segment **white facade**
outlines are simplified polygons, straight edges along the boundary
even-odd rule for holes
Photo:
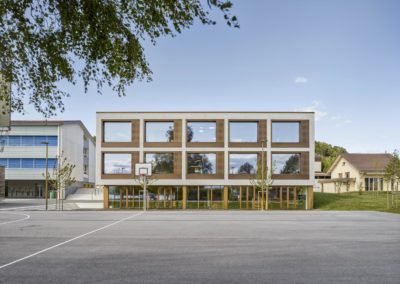
[[[86,184],[93,184],[95,180],[95,144],[93,138],[84,126],[81,121],[12,121],[10,130],[6,139],[12,139],[12,137],[40,137],[34,139],[39,139],[46,136],[57,137],[57,145],[49,145],[48,150],[48,159],[55,159],[60,156],[66,157],[68,163],[75,165],[73,176],[76,180],[76,184],[72,187],[80,187]],[[11,197],[34,197],[43,196],[43,184],[45,172],[45,168],[29,168],[22,166],[20,168],[14,167],[6,167],[5,172],[5,178],[7,182],[9,195]],[[31,160],[46,159],[46,146],[39,144],[27,146],[18,145],[12,146],[13,143],[6,142],[4,148],[3,152],[0,152],[0,159],[4,162],[9,163],[10,159]],[[84,158],[84,140],[86,140],[87,153],[87,158]],[[83,172],[86,163],[87,173]],[[33,194],[26,192],[35,191]],[[48,172],[52,172],[51,166]],[[11,194],[18,191],[18,194]]]

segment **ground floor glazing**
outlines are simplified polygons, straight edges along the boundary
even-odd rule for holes
[[[150,186],[147,191],[147,209],[228,209],[249,210],[294,209],[299,210],[312,208],[312,200],[313,194],[312,187],[296,186],[274,186],[267,191],[263,191],[252,186]],[[138,186],[105,186],[104,193],[104,207],[111,209],[143,209],[144,205],[144,192],[142,188]]]

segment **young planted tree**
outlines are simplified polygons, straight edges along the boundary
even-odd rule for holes
[[[385,168],[384,180],[387,182],[387,186],[392,188],[391,189],[392,201],[390,206],[389,189],[388,187],[387,189],[387,207],[390,208],[393,204],[394,198],[394,194],[393,189],[396,188],[400,181],[400,158],[399,153],[396,149],[393,153],[391,158],[389,162]]]
[[[76,84],[78,78],[82,82],[86,93],[90,84],[94,84],[100,94],[104,84],[111,87],[118,96],[126,96],[126,87],[137,81],[150,81],[152,73],[145,55],[144,48],[146,41],[155,44],[160,37],[173,37],[197,23],[211,25],[217,23],[209,16],[213,8],[221,12],[228,26],[239,27],[237,18],[231,14],[232,2],[228,0],[111,0],[104,1],[86,0],[27,0],[23,1],[0,0],[0,73],[6,82],[11,82],[13,87],[12,106],[14,111],[24,112],[24,104],[29,102],[37,111],[47,116],[53,115],[59,110],[64,111],[63,99],[70,95],[68,84],[63,89],[58,82],[62,81]],[[4,102],[4,96],[0,100]]]
[[[272,172],[268,167],[266,163],[266,159],[264,159],[264,163],[261,163],[263,159],[259,159],[257,164],[257,168],[255,178],[251,179],[250,178],[250,182],[256,189],[261,191],[261,206],[263,210],[265,206],[266,211],[267,209],[268,211],[268,195],[269,191],[273,185]],[[265,205],[264,204],[264,192],[266,195],[266,200]]]
[[[61,155],[57,156],[57,161],[54,166],[53,170],[51,174],[49,174],[49,182],[52,187],[56,189],[57,193],[56,196],[56,207],[63,209],[65,193],[65,189],[67,188],[76,182],[75,178],[71,175],[73,171],[76,166],[72,164],[68,163],[67,158],[63,156],[62,152]],[[61,200],[61,207],[59,204]]]

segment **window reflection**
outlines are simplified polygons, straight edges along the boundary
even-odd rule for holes
[[[187,155],[187,161],[188,173],[191,174],[216,174],[216,154],[214,153],[191,153]]]
[[[146,122],[146,142],[172,142],[174,139],[174,123],[172,122]]]
[[[273,172],[275,174],[299,174],[300,172],[300,154],[272,154]]]
[[[258,155],[256,154],[230,154],[229,156],[230,168],[230,174],[255,174],[257,170],[257,165]]]
[[[257,142],[258,138],[258,123],[256,122],[230,122],[229,124],[230,142]]]
[[[104,156],[104,167],[103,172],[106,174],[131,174],[132,172],[132,158],[131,154],[127,153],[105,153]]]
[[[214,122],[188,122],[187,125],[187,142],[215,142],[216,140],[216,123]]]
[[[131,142],[132,134],[132,123],[130,122],[104,122],[104,142]]]
[[[173,173],[174,171],[174,154],[172,153],[147,153],[145,157],[146,163],[151,163],[152,165],[152,172],[155,174]]]
[[[281,143],[279,142],[298,143],[300,140],[300,123],[298,122],[273,122],[272,125],[272,142]]]

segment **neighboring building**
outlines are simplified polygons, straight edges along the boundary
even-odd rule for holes
[[[6,191],[6,197],[18,197],[44,197],[46,157],[46,146],[43,142],[48,143],[48,161],[49,173],[51,174],[57,161],[57,156],[61,155],[67,158],[67,162],[76,166],[73,172],[73,176],[76,180],[75,184],[71,186],[66,190],[66,194],[86,185],[93,185],[95,180],[95,143],[93,138],[81,121],[11,121],[11,129],[7,136],[2,136],[0,140],[4,146],[3,152],[0,152],[0,165],[5,167]]]
[[[318,179],[318,181],[321,185],[321,192],[338,193],[356,191],[384,191],[391,190],[393,185],[391,183],[384,180],[384,174],[386,165],[388,164],[391,158],[391,154],[355,154],[345,153],[337,157],[337,158],[330,168],[327,173],[332,178],[328,179]]]
[[[97,112],[96,184],[104,187],[104,208],[141,208],[143,204],[143,192],[137,179],[134,175],[134,164],[143,162],[152,163],[153,167],[152,183],[149,189],[149,208],[192,209],[259,209],[265,202],[260,191],[252,186],[251,179],[254,179],[261,157],[265,155],[266,165],[273,170],[273,187],[269,194],[269,208],[311,209],[313,205],[314,165],[314,113],[300,112],[168,112]]]

